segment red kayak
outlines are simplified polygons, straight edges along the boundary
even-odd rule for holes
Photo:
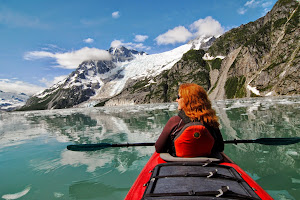
[[[269,200],[273,199],[270,195],[257,184],[250,176],[231,160],[228,156],[221,152],[222,159],[212,158],[183,158],[173,157],[168,154],[159,154],[155,152],[149,160],[139,175],[124,200],[157,199],[178,199],[182,200],[187,199],[203,199],[207,200],[214,199],[250,199],[257,200],[255,199]]]

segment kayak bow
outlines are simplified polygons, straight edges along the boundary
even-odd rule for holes
[[[217,197],[224,197],[224,199],[258,199],[269,200],[273,199],[270,195],[257,184],[250,176],[231,160],[228,156],[223,153],[221,153],[223,160],[218,162],[218,158],[185,158],[173,157],[168,154],[159,154],[155,152],[149,160],[142,170],[124,200],[151,199],[214,199]]]

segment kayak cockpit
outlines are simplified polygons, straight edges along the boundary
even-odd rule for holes
[[[224,158],[220,155],[213,157],[193,157],[189,158],[181,157],[175,157],[171,155],[168,153],[160,153],[160,158],[167,162],[221,162],[223,159]]]

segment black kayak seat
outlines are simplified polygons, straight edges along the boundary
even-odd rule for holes
[[[164,160],[164,161],[171,162],[220,162],[222,159],[222,157],[194,157],[190,158],[180,157],[175,157],[171,155],[168,153],[160,153],[160,158]]]

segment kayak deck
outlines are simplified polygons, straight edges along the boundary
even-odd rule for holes
[[[202,167],[203,163],[197,162],[184,162],[182,166],[176,162],[167,162],[161,158],[159,154],[155,152],[149,160],[132,186],[125,198],[127,200],[142,199],[164,199],[164,196],[170,199],[215,199],[215,196],[222,196],[223,193],[229,194],[235,196],[240,199],[247,199],[237,195],[249,195],[254,197],[251,199],[272,199],[259,185],[227,156],[222,154],[224,160],[220,163],[204,168]],[[179,172],[189,168],[190,171],[180,175]],[[219,177],[207,179],[211,172],[212,176],[216,175]],[[242,189],[238,189],[237,185],[242,186]],[[201,186],[207,193],[201,191]],[[167,176],[165,176],[166,171],[169,171]],[[213,194],[214,198],[210,198],[207,196],[212,196]],[[179,184],[178,188],[174,187]],[[220,178],[222,176],[222,181]]]

